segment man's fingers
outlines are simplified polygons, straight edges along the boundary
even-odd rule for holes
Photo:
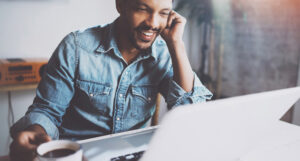
[[[10,146],[10,152],[9,154],[12,161],[32,161],[35,156],[35,152],[36,146],[28,144],[27,146],[19,143],[20,142],[13,141]]]
[[[21,132],[14,141],[14,142],[17,146],[17,148],[22,148],[31,150],[35,150],[36,148],[36,144],[34,144],[35,137],[35,133],[31,132]]]
[[[19,151],[17,152],[26,151],[24,152],[35,151],[37,147],[37,145],[35,144],[33,144],[29,141],[24,141],[21,139],[19,140],[14,140],[11,145],[10,149],[13,151]],[[26,140],[25,137],[24,140]],[[21,140],[23,141],[20,141]]]
[[[167,28],[171,28],[172,26],[173,21],[175,17],[175,12],[173,11],[171,11],[168,18],[167,23]]]
[[[171,12],[168,18],[167,23],[167,28],[169,28],[173,27],[174,24],[179,23],[186,23],[186,19],[175,11],[171,11]]]
[[[41,135],[36,135],[35,138],[37,146],[38,145],[42,143],[51,141],[51,137],[47,136],[49,135],[39,134]]]
[[[36,149],[39,144],[50,141],[52,139],[47,135],[43,134],[39,134],[35,132],[27,131],[22,131],[24,132],[20,132],[14,139],[10,146],[10,156],[12,159],[13,160],[20,161],[20,160],[24,161],[31,160],[36,156]]]

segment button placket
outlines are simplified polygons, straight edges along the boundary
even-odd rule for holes
[[[115,114],[114,118],[115,123],[114,127],[115,126],[114,130],[115,132],[120,131],[122,131],[123,125],[122,117],[123,115],[124,106],[125,102],[126,92],[128,89],[128,84],[126,83],[128,80],[130,76],[129,65],[125,70],[124,68],[123,73],[121,76],[118,87],[117,88],[117,92],[115,96],[117,97],[116,100],[116,107],[118,107]]]
[[[115,118],[115,130],[116,132],[121,131],[122,131],[123,125],[122,119],[121,119],[123,114],[125,99],[125,95],[126,93],[124,89],[126,87],[123,84],[124,78],[121,78],[119,86],[118,93],[116,95],[117,98],[116,107],[118,107],[117,111],[116,109]]]

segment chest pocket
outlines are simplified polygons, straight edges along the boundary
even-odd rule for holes
[[[111,93],[111,86],[109,85],[97,83],[81,81],[78,81],[77,84],[79,88],[79,97],[80,101],[82,98],[81,104],[86,108],[88,108],[94,111],[95,110],[100,112],[103,113],[103,114],[108,112],[109,108],[109,100]]]
[[[157,94],[157,90],[155,86],[131,86],[131,92],[132,96],[131,107],[133,109],[131,115],[132,116],[136,118],[140,118],[142,119],[151,115],[152,115],[155,109],[156,98]]]

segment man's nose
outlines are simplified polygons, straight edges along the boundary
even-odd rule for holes
[[[158,15],[154,14],[150,15],[149,15],[148,19],[146,21],[147,26],[151,27],[153,29],[158,29],[160,24],[160,20]]]

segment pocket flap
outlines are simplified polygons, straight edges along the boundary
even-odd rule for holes
[[[155,89],[155,87],[151,86],[131,86],[131,88],[132,94],[140,97],[144,99],[148,102],[152,102],[150,101],[155,100],[155,97],[157,93]]]
[[[81,89],[85,91],[89,94],[100,95],[108,95],[110,93],[111,89],[111,87],[109,85],[103,84],[98,83],[90,82],[79,81],[78,84]]]

